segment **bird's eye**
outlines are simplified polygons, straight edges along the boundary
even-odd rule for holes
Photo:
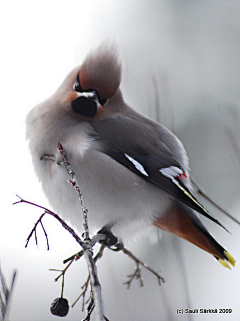
[[[78,92],[82,92],[83,91],[81,85],[80,84],[79,75],[78,73],[75,84],[74,85],[74,90]]]
[[[96,101],[98,98],[97,93],[94,91],[93,91],[88,94],[88,98],[94,101]]]
[[[88,98],[98,102],[102,106],[106,105],[108,101],[108,99],[101,99],[99,94],[96,90],[91,88],[84,90],[82,88],[80,84],[79,74],[78,73],[75,84],[74,85],[74,91],[76,91],[80,93],[90,93],[90,96],[89,94]]]

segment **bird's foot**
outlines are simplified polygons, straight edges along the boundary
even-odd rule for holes
[[[97,233],[105,236],[105,239],[99,241],[99,243],[100,243],[105,246],[114,251],[120,251],[123,247],[123,243],[115,236],[113,234],[109,229],[109,228],[105,226],[100,230]]]

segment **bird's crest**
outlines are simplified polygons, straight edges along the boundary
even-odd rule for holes
[[[119,52],[118,48],[116,44],[111,42],[104,42],[98,47],[87,55],[80,69],[79,75],[80,81],[81,86],[83,90],[87,90],[92,89],[97,91],[102,99],[109,98],[114,95],[120,85],[121,79],[121,65],[119,57]]]

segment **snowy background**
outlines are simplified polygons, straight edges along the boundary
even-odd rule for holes
[[[23,0],[3,3],[0,15],[1,39],[1,91],[2,95],[1,140],[1,160],[2,178],[0,228],[1,266],[9,285],[13,271],[17,269],[17,277],[12,297],[9,319],[13,321],[57,320],[49,311],[50,303],[61,294],[61,282],[54,283],[57,272],[49,272],[50,268],[63,269],[62,260],[77,252],[78,248],[74,241],[53,218],[45,217],[43,222],[49,237],[50,251],[46,251],[45,237],[39,228],[37,249],[32,238],[28,249],[24,248],[26,238],[42,212],[25,204],[11,206],[17,199],[15,194],[44,206],[49,207],[34,173],[25,137],[25,117],[33,106],[50,96],[57,88],[70,70],[80,63],[88,49],[107,37],[115,38],[119,44],[124,61],[122,89],[126,101],[134,108],[160,121],[179,136],[186,148],[190,159],[192,177],[212,198],[235,217],[240,219],[240,41],[240,3],[236,1],[191,1],[148,0],[130,1],[93,0],[85,1],[44,1],[39,2]],[[164,232],[157,232],[128,246],[134,253],[161,274],[167,282],[159,287],[154,276],[143,270],[144,287],[140,288],[136,281],[128,291],[122,283],[126,280],[125,276],[133,271],[135,264],[122,254],[107,251],[98,266],[103,292],[106,316],[112,321],[133,321],[188,320],[192,321],[239,320],[240,275],[239,271],[240,251],[240,227],[199,196],[199,200],[231,231],[232,235],[207,220],[202,219],[216,238],[237,259],[237,266],[231,270],[225,269],[208,254],[187,242]],[[87,276],[85,261],[81,260],[73,264],[67,275],[64,295],[72,303],[76,299]],[[232,313],[227,315],[215,314],[177,314],[177,309],[197,309],[232,309]],[[69,313],[65,320],[81,320],[84,316],[79,302]]]

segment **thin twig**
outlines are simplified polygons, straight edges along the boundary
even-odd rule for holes
[[[63,261],[64,265],[65,264],[73,259],[77,260],[81,258],[83,256],[84,252],[82,249],[80,252],[79,250],[79,252],[64,260]]]
[[[140,286],[143,286],[143,282],[141,276],[140,269],[140,265],[142,266],[156,276],[158,280],[159,285],[161,285],[161,282],[165,282],[164,278],[159,275],[159,274],[149,267],[135,256],[128,250],[123,246],[122,245],[121,251],[133,260],[134,260],[136,264],[136,268],[135,272],[131,275],[127,276],[130,277],[130,280],[124,283],[128,285],[128,290],[130,287],[131,283],[134,278],[136,278],[140,280]]]
[[[96,310],[97,320],[104,321],[103,308],[103,304],[101,294],[101,287],[99,282],[96,268],[95,263],[92,256],[92,243],[90,239],[85,238],[83,243],[74,230],[67,225],[64,220],[63,220],[55,213],[44,207],[39,205],[32,202],[27,201],[17,195],[20,200],[12,204],[14,205],[21,203],[25,203],[44,209],[44,212],[38,220],[35,225],[27,239],[26,247],[29,242],[31,237],[35,231],[37,226],[45,214],[49,214],[56,218],[62,225],[66,230],[68,230],[78,243],[83,247],[85,256],[87,263],[90,276],[92,290],[94,294],[94,299]],[[88,227],[85,223],[85,236],[89,235],[88,234]],[[87,216],[85,222],[87,224]],[[46,232],[44,236],[47,236]]]
[[[3,273],[1,269],[1,264],[0,266],[0,319],[7,320],[8,318],[8,314],[10,306],[10,301],[14,285],[16,277],[17,272],[15,271],[13,272],[11,284],[10,290],[8,287]]]
[[[65,274],[67,270],[73,262],[74,260],[74,258],[73,258],[66,267],[62,270],[52,269],[48,269],[51,271],[60,271],[61,273],[56,277],[54,281],[56,282],[61,277],[65,275],[63,274]]]
[[[41,221],[44,216],[46,213],[44,212],[37,221],[34,226],[26,241],[25,248],[27,247],[30,240],[34,232],[36,245],[38,247],[37,237],[36,230],[38,224],[41,223],[42,228],[43,228],[47,242],[47,248],[49,251],[49,244],[47,235],[44,228],[43,227],[43,225]],[[22,198],[20,202],[24,202],[25,202]],[[15,204],[19,203],[19,202],[15,202],[17,203],[13,203]]]
[[[84,307],[87,302],[88,302],[90,298],[86,301],[85,302],[85,297],[88,289],[90,278],[89,274],[86,281],[81,287],[81,288],[83,291],[81,293],[73,303],[72,306],[73,308],[77,302],[78,302],[81,297],[82,297],[82,311],[84,311]]]
[[[94,262],[96,263],[100,258],[101,260],[101,258],[103,255],[104,250],[106,247],[105,246],[101,244],[100,248],[98,252],[94,258]]]
[[[231,117],[230,124],[229,126],[225,126],[225,130],[227,135],[230,142],[231,148],[232,146],[232,150],[235,154],[237,156],[233,158],[237,161],[238,161],[238,166],[240,163],[240,145],[239,143],[240,125],[239,118],[240,120],[240,115],[237,108],[234,106],[230,106],[228,109],[228,113],[230,116]]]
[[[43,225],[42,221],[40,221],[41,226],[45,235],[47,243],[47,250],[49,250],[49,246],[48,237],[45,229]]]
[[[194,186],[199,194],[201,195],[206,199],[213,205],[227,216],[238,224],[240,225],[240,221],[239,221],[226,211],[210,198],[191,178],[191,181]]]
[[[64,260],[63,261],[64,264],[73,259],[77,260],[81,258],[83,256],[84,252],[83,250],[82,250],[77,253],[76,253],[70,257]],[[105,240],[106,238],[106,236],[102,234],[96,234],[96,235],[92,237],[91,242],[92,240],[92,247],[98,242],[102,240]],[[102,252],[104,251],[102,250],[106,247],[102,245],[97,255],[100,255],[100,252]],[[95,260],[96,256],[94,259]],[[103,249],[102,248],[103,246]]]
[[[76,241],[76,242],[82,246],[83,246],[83,243],[81,239],[80,238],[70,226],[55,213],[48,209],[44,207],[39,205],[32,202],[27,201],[20,197],[21,196],[15,195],[21,200],[14,203],[13,204],[13,205],[21,203],[24,203],[29,204],[35,206],[44,210],[44,212],[35,225],[27,239],[25,247],[27,246],[30,239],[34,231],[34,228],[35,230],[38,223],[39,223],[43,215],[48,214],[52,216],[59,221],[62,225],[73,237]],[[45,235],[46,237],[46,234]]]
[[[130,289],[131,284],[134,279],[139,279],[140,285],[142,287],[144,286],[143,281],[141,274],[139,262],[137,262],[135,261],[136,264],[135,271],[134,273],[127,276],[130,279],[122,284],[127,284],[127,289]]]
[[[94,301],[92,297],[87,308],[88,313],[87,311],[87,316],[81,321],[90,321],[91,315],[95,307]]]
[[[36,227],[34,230],[35,241],[37,249],[38,247],[38,243],[37,238]]]

